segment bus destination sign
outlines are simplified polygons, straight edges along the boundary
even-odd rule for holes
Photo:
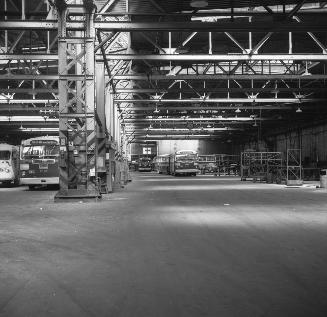
[[[58,144],[58,142],[54,140],[31,140],[30,143],[30,145],[54,145]]]

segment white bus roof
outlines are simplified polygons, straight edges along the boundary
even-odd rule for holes
[[[178,155],[194,154],[197,154],[197,152],[193,150],[179,150],[178,152],[177,150],[175,154]]]
[[[18,147],[16,146],[4,143],[0,143],[0,150],[3,150],[12,151],[13,149],[18,150]]]

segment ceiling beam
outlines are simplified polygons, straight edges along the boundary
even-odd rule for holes
[[[266,21],[266,22],[208,22],[192,22],[188,21],[184,22],[130,22],[94,21],[94,28],[105,31],[131,32],[144,31],[197,31],[228,32],[313,32],[323,32],[327,30],[327,23],[326,19],[316,19],[308,22],[296,23],[285,21],[283,23]],[[5,21],[1,21],[0,26],[1,30],[58,30],[58,22],[54,20],[7,20]],[[85,29],[85,26],[83,22],[66,22],[66,30],[77,31],[81,31]]]
[[[278,60],[291,61],[297,60],[314,61],[318,60],[321,61],[327,61],[327,54],[322,53],[320,54],[312,54],[307,54],[162,54],[158,55],[152,54],[107,54],[107,59],[120,60],[140,60],[163,61],[193,61],[191,62],[200,61],[265,61],[280,61]],[[103,60],[102,56],[98,56],[97,61]]]
[[[277,61],[281,60],[288,61],[300,60],[311,61],[327,61],[327,54],[323,53],[319,54],[162,54],[158,55],[152,54],[106,54],[105,57],[109,60],[140,60],[163,61],[228,61]],[[34,61],[47,60],[58,60],[58,54],[31,54],[27,53],[25,54],[0,54],[0,60],[30,60]],[[98,54],[96,58],[98,62],[104,61],[104,57]]]
[[[38,62],[41,60],[58,60],[58,54],[36,54],[38,53],[32,54],[28,53],[24,54],[17,54],[11,53],[13,54],[0,54],[0,60],[35,60],[33,61]]]
[[[303,92],[322,91],[326,91],[326,87],[314,87],[310,88],[304,87],[276,88],[277,89],[271,88],[254,88],[249,87],[249,88],[245,87],[241,88],[218,88],[208,87],[206,88],[196,88],[197,92],[201,93],[206,92],[216,93],[237,92],[264,92],[275,93],[286,92],[299,91]],[[117,94],[121,93],[130,94],[136,94],[143,93],[147,94],[162,93],[191,93],[195,91],[189,88],[175,89],[153,88],[119,88],[115,90]],[[1,90],[0,88],[0,92],[6,92],[6,89]]]
[[[196,98],[192,99],[114,99],[114,103],[155,103],[159,104],[164,103],[289,103],[310,102],[319,102],[326,101],[327,99],[309,98],[219,98],[205,99]]]
[[[227,117],[229,118],[223,117],[209,117],[203,118],[199,117],[191,118],[192,117],[186,118],[173,118],[171,117],[167,118],[163,117],[161,118],[140,118],[128,119],[124,119],[124,122],[132,122],[130,123],[139,122],[144,122],[150,124],[148,123],[155,122],[184,122],[189,121],[194,122],[198,121],[199,122],[215,121],[220,122],[225,122],[231,121],[240,123],[251,122],[258,120],[259,121],[264,121],[268,119],[264,118],[242,117]]]
[[[254,105],[256,106],[251,105],[247,106],[241,105],[243,106],[234,106],[236,105],[229,106],[224,106],[218,105],[216,106],[208,106],[204,107],[190,106],[161,106],[160,109],[162,111],[168,110],[187,111],[198,111],[198,112],[202,110],[204,111],[219,110],[235,110],[239,108],[241,110],[248,110],[246,109],[253,110],[289,110],[293,108],[285,105],[279,106],[277,105],[273,106],[269,105],[263,106]],[[154,109],[155,111],[155,107],[147,106],[142,107],[136,106],[132,106],[134,107],[128,108],[121,107],[122,111],[130,111],[134,112],[141,111],[149,111],[153,112]],[[1,111],[1,106],[0,109]]]
[[[300,79],[301,81],[316,80],[327,80],[327,74],[314,74],[306,76],[303,76],[299,74],[294,75],[288,74],[259,75],[240,74],[230,75],[221,74],[197,75],[177,74],[179,75],[158,75],[154,74],[149,76],[144,74],[127,74],[121,75],[119,74],[115,76],[114,80],[139,80],[143,81],[156,80],[169,80],[223,80],[268,80],[295,80]],[[43,80],[59,80],[59,75],[29,74],[15,74],[11,73],[9,74],[5,74],[0,76],[0,81],[15,80],[34,80],[38,81]],[[86,78],[83,76],[69,75],[65,78],[68,80],[83,80]]]
[[[47,93],[53,93],[57,94],[58,93],[58,89],[50,88],[10,88],[0,88],[0,93],[6,94],[10,94],[14,93],[16,94],[20,94],[24,93],[34,95],[34,94]]]
[[[292,80],[301,79],[301,81],[312,80],[327,80],[327,74],[314,74],[306,76],[303,76],[299,74],[291,75],[293,74],[275,74],[265,75],[255,74],[257,75],[249,74],[236,74],[232,75],[220,74],[198,75],[194,74],[190,75],[186,74],[170,75],[161,75],[155,74],[151,75],[141,74],[126,74],[122,75],[116,75],[114,80],[140,80],[144,81],[157,80],[169,80],[167,81],[176,80],[235,80]]]
[[[39,99],[0,99],[0,104],[50,104],[57,103],[60,101],[56,99],[41,99],[37,98]]]

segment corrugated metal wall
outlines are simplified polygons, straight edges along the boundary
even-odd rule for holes
[[[279,134],[274,136],[270,136],[266,138],[266,142],[261,142],[259,151],[275,151],[282,152],[286,155],[288,149],[301,149],[302,153],[302,160],[305,166],[310,166],[327,167],[327,124],[323,125],[300,129]],[[242,146],[243,150],[250,149],[258,150],[258,146],[257,142],[251,142]]]
[[[279,135],[275,138],[276,150],[286,152],[288,148],[298,148],[302,150],[302,159],[312,165],[315,163],[318,165],[322,165],[327,164],[327,125],[324,125],[316,127],[308,128]]]

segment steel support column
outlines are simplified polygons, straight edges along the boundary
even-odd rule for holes
[[[59,93],[59,126],[60,148],[59,173],[60,189],[56,196],[56,199],[65,198],[95,198],[100,196],[97,180],[97,169],[96,165],[97,157],[97,148],[95,108],[95,76],[94,71],[95,67],[94,46],[95,33],[93,23],[94,18],[93,13],[85,11],[81,18],[84,23],[84,29],[78,33],[66,31],[66,20],[68,9],[70,14],[74,11],[74,7],[58,8],[59,41],[58,45],[59,65],[59,81],[58,85]],[[75,79],[68,75],[72,74],[77,75]]]
[[[96,63],[96,110],[97,132],[97,169],[98,179],[101,185],[99,186],[101,193],[108,193],[107,178],[107,169],[106,158],[107,136],[107,131],[105,113],[105,69],[103,63]]]

